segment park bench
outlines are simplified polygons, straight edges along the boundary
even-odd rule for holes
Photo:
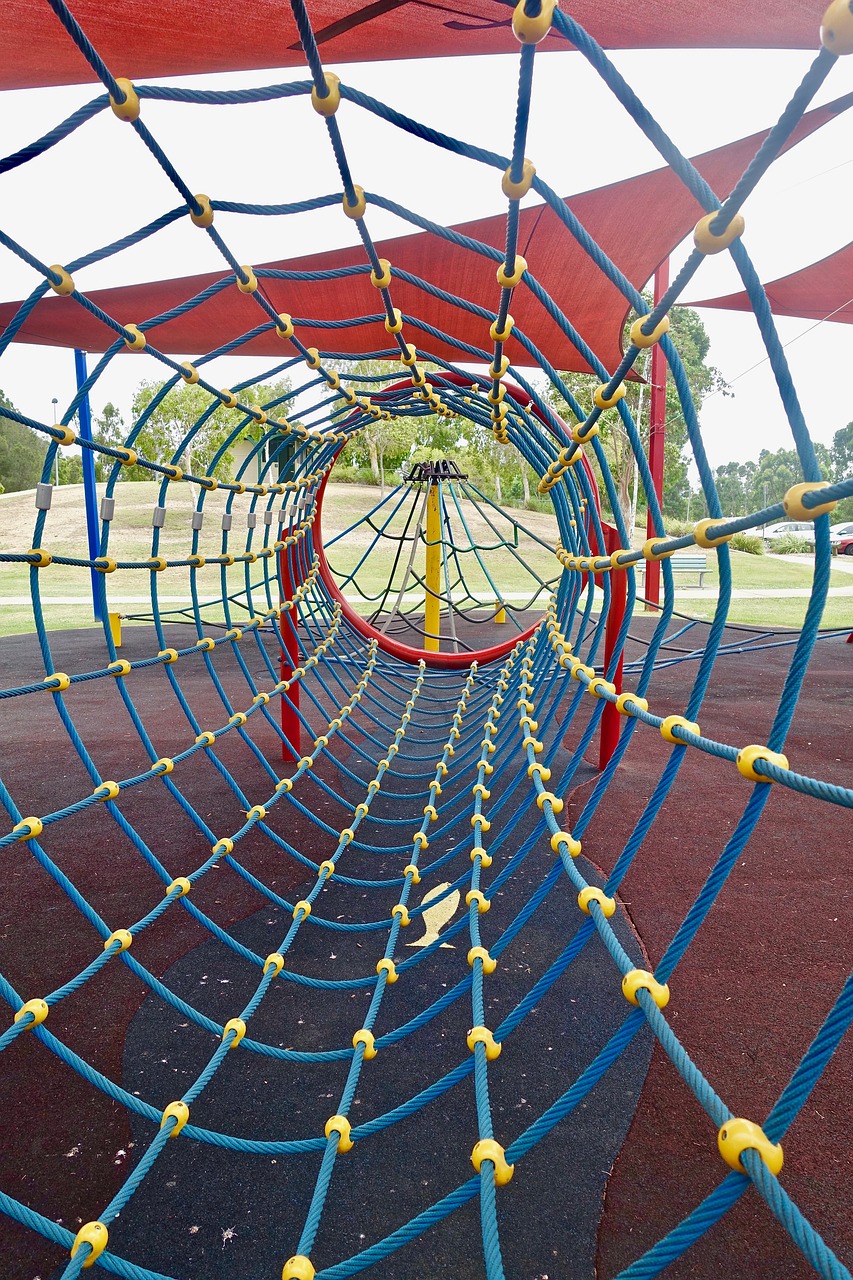
[[[707,557],[705,553],[678,553],[669,558],[669,563],[674,573],[694,573],[698,575],[699,581],[698,585],[702,589],[704,576],[707,571]],[[644,575],[647,561],[642,560],[635,567],[640,574]]]

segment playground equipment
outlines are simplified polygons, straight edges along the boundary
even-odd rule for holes
[[[49,308],[83,309],[104,334],[103,353],[56,424],[7,410],[49,441],[30,541],[1,559],[28,571],[39,663],[4,689],[2,706],[25,740],[48,703],[54,745],[28,763],[7,731],[0,796],[8,820],[0,840],[15,908],[0,955],[0,993],[9,1011],[0,1042],[17,1098],[41,1069],[89,1091],[74,1124],[105,1098],[135,1139],[99,1160],[101,1199],[75,1185],[63,1212],[11,1165],[0,1208],[16,1227],[6,1260],[71,1279],[90,1266],[133,1279],[258,1273],[273,1255],[282,1280],[341,1280],[348,1275],[521,1275],[520,1240],[530,1234],[559,1277],[573,1264],[548,1235],[585,1163],[577,1143],[554,1178],[560,1138],[621,1070],[645,1071],[650,1037],[674,1069],[669,1117],[676,1137],[696,1103],[719,1178],[653,1239],[618,1274],[649,1277],[667,1268],[753,1190],[787,1232],[784,1248],[828,1278],[851,1274],[786,1184],[785,1139],[837,1052],[853,1016],[853,980],[800,975],[813,1016],[798,1048],[769,1074],[784,1077],[766,1114],[742,1116],[710,1052],[692,1053],[674,1016],[682,960],[713,930],[715,912],[763,813],[788,799],[833,815],[839,849],[853,792],[784,753],[817,638],[830,573],[829,511],[853,491],[853,479],[826,486],[743,234],[742,205],[801,122],[814,94],[853,42],[850,7],[835,0],[824,19],[821,52],[723,202],[649,115],[593,38],[566,12],[533,0],[505,9],[518,43],[516,128],[504,156],[453,140],[351,90],[323,64],[324,37],[301,0],[292,7],[309,79],[233,93],[232,102],[309,96],[334,153],[341,188],[316,205],[342,204],[364,247],[360,266],[327,269],[364,287],[360,314],[301,319],[269,300],[294,274],[244,265],[219,223],[234,206],[193,190],[145,119],[148,100],[215,105],[226,91],[135,85],[103,57],[64,0],[49,0],[55,19],[107,92],[0,166],[5,171],[51,149],[100,112],[112,112],[179,191],[179,208],[129,237],[134,243],[184,218],[210,239],[224,262],[219,282],[165,314],[113,314],[77,284],[87,266],[118,253],[124,240],[55,266],[3,233],[0,241],[32,267],[36,283],[0,339],[2,360],[15,360],[15,340]],[[541,619],[502,623],[499,590],[489,606],[507,636],[442,638],[442,604],[453,620],[465,543],[442,518],[465,484],[434,459],[409,482],[423,497],[423,619],[402,639],[346,601],[323,538],[322,495],[340,449],[364,427],[392,413],[437,415],[487,431],[534,467],[560,528],[552,566]],[[651,308],[524,155],[534,60],[542,40],[572,44],[592,65],[701,207],[689,260]],[[778,382],[803,474],[782,502],[738,519],[724,519],[667,315],[709,254],[729,252],[747,291]],[[400,129],[495,169],[506,201],[505,249],[424,226],[489,266],[491,301],[456,296],[453,280],[404,279],[471,325],[466,342],[398,306],[395,263],[380,256],[370,232],[371,205],[348,162],[343,104],[376,110]],[[727,651],[731,536],[785,516],[816,521],[814,588],[766,736],[754,743],[699,727],[718,656]],[[534,191],[638,315],[619,366],[605,368],[519,251],[520,202]],[[726,827],[704,814],[701,841],[664,874],[684,881],[690,895],[651,960],[643,956],[618,899],[665,825],[680,773],[716,769],[723,798],[738,809]],[[662,353],[677,389],[710,515],[684,537],[668,538],[641,434],[625,404],[625,381],[650,347]],[[672,553],[699,547],[715,562],[720,591],[689,689],[669,704],[658,663],[675,611]],[[52,541],[55,454],[74,445],[112,467],[98,507],[96,545],[69,555]],[[166,382],[120,444],[93,441],[86,398],[116,357],[153,361]],[[43,601],[50,573],[63,566],[92,577],[103,629],[77,669],[61,670]],[[619,419],[635,453],[653,530],[642,549],[632,548],[599,434],[607,414]],[[544,309],[600,382],[583,405],[510,313],[520,295]],[[294,390],[262,403],[246,397],[258,380],[221,387],[207,374],[214,362],[254,340],[275,340]],[[175,356],[167,327],[225,292],[254,312],[241,337]],[[162,397],[181,384],[204,388],[210,402],[167,460],[148,458],[136,444]],[[129,467],[151,475],[151,555],[125,562],[114,548]],[[147,582],[152,627],[118,648],[108,618],[115,574]],[[661,566],[663,597],[633,668],[624,662],[641,564]],[[659,775],[624,833],[619,767],[663,753]],[[372,395],[354,390],[335,325],[359,333],[360,354],[388,362]],[[477,1204],[480,1239],[448,1260],[429,1252],[443,1224]],[[202,471],[181,462],[218,409],[238,410],[238,421]],[[609,1169],[632,1116],[628,1089],[608,1097],[602,1162]],[[581,844],[602,815],[619,836],[604,870],[585,859]],[[209,1229],[195,1218],[214,1182],[237,1219]],[[247,425],[256,438],[233,480],[213,473]],[[574,1041],[574,1066],[554,1081],[542,1061],[562,1036]],[[75,933],[57,937],[38,895],[75,919]],[[22,1107],[8,1141],[39,1132],[39,1116]],[[543,371],[566,406],[558,415],[525,365]],[[75,1160],[81,1149],[71,1126],[52,1162]],[[593,1010],[577,974],[596,955]],[[191,603],[175,614],[164,597],[178,583]],[[329,346],[308,345],[301,332],[326,325]],[[601,734],[598,772],[583,764]],[[306,267],[301,284],[337,278]]]

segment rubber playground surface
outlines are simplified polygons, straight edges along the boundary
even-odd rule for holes
[[[668,1016],[691,1055],[736,1113],[762,1122],[853,967],[853,941],[840,904],[851,899],[853,833],[846,810],[778,787],[712,913],[674,974]],[[615,1275],[683,1218],[725,1175],[712,1126],[645,1031],[574,1112],[528,1155],[498,1200],[507,1275],[525,1280],[584,1280]],[[111,1248],[143,1266],[186,1279],[277,1276],[305,1221],[318,1157],[238,1156],[221,1147],[169,1142],[158,1167],[111,1230]],[[98,1091],[26,1033],[1,1056],[0,1111],[5,1118],[0,1187],[74,1231],[114,1194],[153,1127]],[[471,1176],[469,1134],[477,1134],[473,1090],[464,1082],[351,1151],[332,1188],[317,1245],[318,1265],[358,1250],[384,1234]],[[730,765],[689,751],[674,788],[620,893],[619,938],[640,964],[654,968],[743,809],[743,789]],[[210,1055],[210,1038],[162,1004],[121,964],[112,963],[54,1011],[50,1029],[113,1081],[164,1106]],[[496,1123],[511,1138],[565,1089],[623,1019],[625,1006],[607,952],[595,937],[575,963],[571,989],[558,985],[506,1043],[489,1087]],[[842,1260],[853,1254],[849,1191],[851,1039],[849,1032],[785,1140],[784,1185]],[[97,937],[68,899],[18,844],[5,850],[0,929],[0,962],[27,996],[55,987],[89,962]],[[229,1054],[195,1123],[261,1138],[321,1135],[346,1064],[253,1063]],[[0,701],[6,783],[25,813],[47,813],[81,794],[88,781],[48,695]],[[112,927],[163,893],[150,869],[101,808],[62,821],[61,840],[44,846]],[[817,644],[786,749],[793,768],[830,782],[848,783],[853,678],[853,648],[838,637]],[[137,959],[212,1019],[226,1019],[251,989],[245,965],[179,909],[145,932]],[[675,1277],[806,1277],[813,1271],[752,1190],[665,1274]],[[765,742],[793,649],[768,648],[719,656],[701,716],[703,731],[728,743]],[[387,1052],[364,1074],[356,1105],[367,1118],[409,1099],[423,1062],[433,1080],[459,1063],[471,1006],[459,999]],[[635,740],[583,840],[583,857],[605,874],[613,866],[664,766],[669,751],[658,734]],[[310,1050],[349,1043],[356,993],[283,986],[258,1013],[257,1039]],[[363,1273],[386,1280],[481,1276],[477,1199],[473,1199],[415,1242]],[[497,1022],[529,988],[529,970],[562,953],[578,924],[569,884],[550,893],[507,953],[489,1015]],[[240,942],[262,953],[267,937],[281,934],[286,914],[224,866],[201,881],[194,901]],[[103,775],[127,777],[142,751],[116,695],[113,715],[101,687],[73,685],[73,720]],[[121,808],[167,867],[181,869],[194,828],[156,780],[122,793]],[[394,998],[390,1021],[399,1025],[459,980],[466,948],[463,911],[435,924],[449,940]],[[47,1280],[65,1267],[65,1251],[1,1217],[0,1252],[5,1280]],[[158,666],[134,671],[134,697],[164,756],[186,739],[186,721]],[[322,978],[364,971],[360,935],[301,929],[298,970]],[[306,870],[252,831],[240,847],[245,865],[279,895],[293,900],[310,881]],[[656,706],[682,711],[706,628],[679,637],[652,683]],[[212,828],[233,829],[239,806],[210,761],[199,755],[185,793]],[[492,918],[505,925],[554,864],[543,839],[493,902]],[[0,676],[4,688],[44,677],[34,636],[0,639]],[[52,634],[56,670],[84,671],[104,661],[99,631]],[[324,776],[338,791],[340,804],[319,789],[305,797],[338,830],[364,792],[327,762]],[[222,706],[201,662],[180,671],[182,688],[202,724]],[[244,743],[233,734],[216,752],[250,796],[263,771]],[[313,823],[288,807],[280,833],[314,859],[328,857]],[[594,742],[567,798],[566,827],[595,784],[597,749]],[[375,819],[407,813],[405,765],[371,811]],[[125,628],[123,658],[149,656],[158,647],[149,628]],[[217,673],[225,688],[240,676],[227,647],[216,651]],[[355,854],[352,875],[384,874],[381,855]],[[253,740],[277,764],[279,743],[259,730]],[[533,828],[533,817],[516,814],[513,847]],[[355,778],[370,776],[356,749],[344,761]],[[174,628],[170,643],[193,643],[189,628]],[[334,884],[322,914],[334,918]],[[643,646],[631,640],[625,656],[639,657]]]

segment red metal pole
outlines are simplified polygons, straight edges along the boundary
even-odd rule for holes
[[[659,343],[652,348],[651,361],[650,427],[648,459],[655,494],[661,504],[663,491],[667,364]],[[645,584],[646,610],[651,611],[660,604],[660,561],[646,561]],[[654,305],[658,303],[665,293],[669,284],[669,260],[665,259],[654,275]],[[655,534],[650,509],[647,514],[647,539]]]
[[[281,725],[284,736],[282,743],[282,759],[286,762],[300,759],[300,722],[298,714],[299,700],[299,686],[296,682],[288,692],[290,703],[284,695],[281,699]],[[283,649],[280,664],[281,680],[289,680],[299,663],[299,650],[296,631],[298,623],[298,610],[296,606],[282,613],[280,624]],[[285,547],[279,553],[279,561],[283,601],[293,600],[296,589],[296,574],[291,563],[292,547]]]
[[[605,626],[604,669],[606,674],[615,649],[616,641],[625,613],[627,593],[627,572],[623,570],[614,570],[609,573],[611,592],[610,604]],[[617,746],[620,731],[621,717],[614,703],[607,701],[604,706],[600,724],[599,768],[603,770],[610,760]],[[605,547],[607,554],[621,548],[617,530],[608,524],[603,524]],[[618,664],[612,679],[618,694],[622,692],[623,658],[620,652]]]

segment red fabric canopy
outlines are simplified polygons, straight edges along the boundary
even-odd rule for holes
[[[113,75],[135,78],[305,65],[290,7],[282,0],[147,0],[137,6],[112,0],[75,0],[70,8]],[[324,61],[333,68],[336,63],[518,51],[510,26],[511,9],[492,0],[466,0],[462,6],[428,0],[376,0],[351,7],[332,0],[311,0],[309,11]],[[574,0],[571,15],[601,43],[610,48],[744,47],[817,48],[825,0],[789,0],[770,9],[759,4],[745,5],[741,0],[717,0],[715,4],[664,0]],[[89,82],[96,78],[44,0],[6,0],[0,7],[0,88],[11,88]],[[563,39],[549,38],[542,48],[566,48]]]
[[[695,223],[703,211],[668,167],[569,198],[568,203],[585,228],[639,290]],[[589,258],[548,206],[522,210],[518,245],[532,272],[609,370],[621,359],[621,333],[628,308],[624,297]],[[328,330],[311,322],[338,321],[381,312],[381,302],[366,273],[336,281],[261,281],[276,311],[291,313],[305,345],[357,355],[394,346],[380,318],[365,325]],[[483,307],[494,309],[499,299],[495,262],[426,232],[379,242],[379,251],[398,272],[400,268]],[[149,342],[164,352],[184,356],[212,351],[265,321],[255,301],[230,285],[198,307],[150,331]],[[104,351],[115,339],[115,332],[72,300],[49,295],[33,309],[16,340]],[[220,272],[90,292],[87,296],[118,322],[138,324],[178,306],[227,275]],[[490,350],[489,323],[396,277],[391,284],[394,303],[407,318],[415,318],[486,351]],[[588,367],[551,317],[523,285],[513,295],[512,311],[516,324],[558,368],[586,372]],[[696,166],[720,197],[728,193],[767,134],[761,132],[695,158]],[[264,265],[290,271],[314,271],[366,264],[363,248],[357,246]],[[506,240],[504,213],[453,228],[502,251]],[[459,362],[472,360],[452,344],[435,341],[408,321],[404,336],[424,353]],[[241,353],[277,357],[292,350],[271,328],[240,348]],[[837,112],[838,104],[830,104],[806,115],[792,135],[789,146],[816,130]],[[517,341],[510,340],[507,352],[517,366],[535,363]],[[0,305],[0,326],[6,328],[20,304]]]
[[[847,246],[818,262],[764,286],[773,314],[852,324],[853,320],[853,241]],[[745,291],[695,303],[692,306],[745,311],[752,311],[752,306]]]

